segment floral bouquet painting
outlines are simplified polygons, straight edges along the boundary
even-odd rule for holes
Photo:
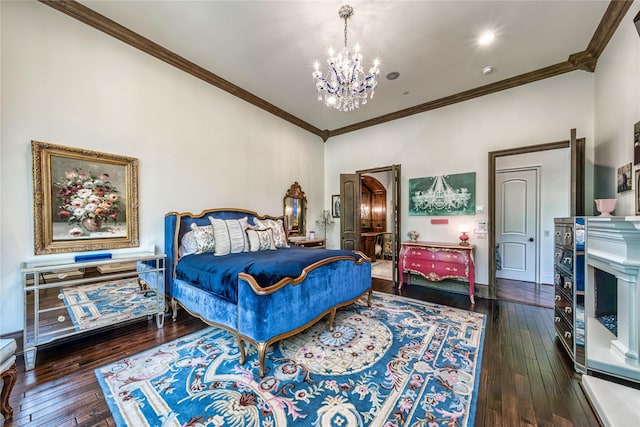
[[[139,247],[137,195],[138,162],[136,158],[36,141],[31,141],[32,155],[34,218],[34,251],[36,255],[58,253]]]
[[[75,168],[64,172],[64,179],[57,183],[59,208],[57,215],[59,219],[74,225],[68,232],[69,236],[78,237],[88,233],[100,232],[111,220],[113,227],[116,227],[120,211],[120,198],[117,188],[111,184],[109,174],[105,173],[96,176],[91,172]]]

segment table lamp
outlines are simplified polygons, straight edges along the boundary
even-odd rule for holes
[[[469,239],[468,233],[471,227],[467,224],[462,224],[459,226],[459,230],[461,233],[460,238],[459,236],[460,241],[459,245],[469,245],[468,241]]]

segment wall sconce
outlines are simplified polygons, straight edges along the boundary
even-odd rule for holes
[[[469,245],[468,241],[469,239],[468,233],[471,227],[467,224],[461,224],[458,228],[461,233],[460,238],[459,236],[460,242],[459,244],[465,246],[465,245]]]

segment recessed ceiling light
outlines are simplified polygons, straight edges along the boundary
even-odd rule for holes
[[[485,75],[489,74],[493,72],[493,67],[491,66],[486,66],[482,69],[482,73]]]
[[[495,33],[491,32],[486,32],[488,33],[484,33],[478,40],[479,45],[486,45],[491,43],[495,38]]]
[[[400,73],[395,71],[387,74],[386,77],[389,80],[394,80],[398,78],[400,74]]]
[[[411,92],[408,91],[405,91],[404,90],[403,95],[407,95]]]

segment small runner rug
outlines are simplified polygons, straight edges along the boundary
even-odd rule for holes
[[[110,282],[105,282],[61,289],[60,298],[64,301],[76,330],[85,330],[112,324],[124,320],[158,312],[158,306],[162,309],[164,302],[158,299],[154,290],[150,289],[142,292],[137,277]]]
[[[249,427],[308,426],[351,426],[474,426],[485,322],[482,314],[375,292],[372,307],[366,305],[365,298],[338,311],[333,332],[328,331],[325,319],[305,331],[273,345],[268,351],[265,377],[259,377],[257,355],[253,345],[247,345],[247,362],[239,365],[239,351],[234,335],[221,329],[212,327],[98,369],[95,372],[116,423],[120,426],[220,426]]]
[[[372,265],[372,277],[388,280],[393,280],[393,270],[392,261],[388,260],[376,260]]]

